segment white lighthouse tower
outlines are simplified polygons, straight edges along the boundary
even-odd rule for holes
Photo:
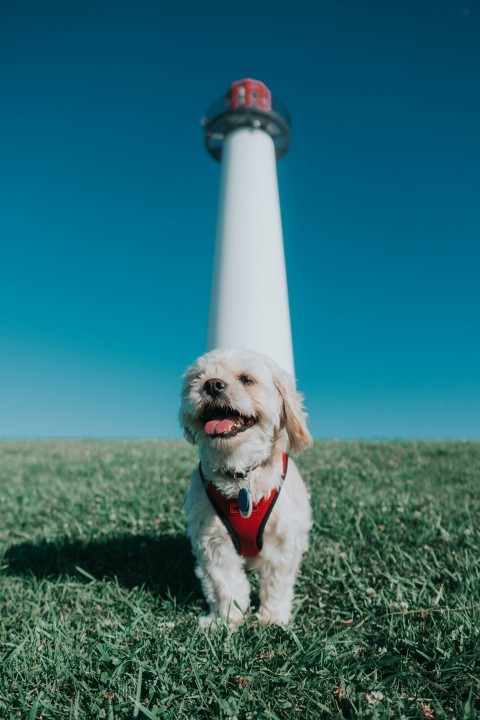
[[[284,369],[294,375],[294,364],[286,272],[276,166],[276,162],[288,149],[290,141],[290,125],[288,112],[280,106],[263,83],[252,79],[245,79],[233,83],[223,99],[210,109],[204,121],[207,149],[214,158],[222,162],[222,173],[209,322],[207,349],[241,347],[269,355]]]

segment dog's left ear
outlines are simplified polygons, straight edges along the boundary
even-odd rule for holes
[[[309,447],[314,443],[311,435],[307,428],[307,415],[304,411],[302,406],[303,400],[303,395],[296,390],[295,381],[291,375],[277,367],[274,373],[274,382],[282,401],[282,426],[286,429],[289,441],[289,449],[292,454],[296,454]]]

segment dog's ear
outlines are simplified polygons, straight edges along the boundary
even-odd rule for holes
[[[296,454],[309,447],[314,443],[311,435],[307,428],[307,415],[304,411],[302,406],[303,400],[303,395],[296,390],[295,381],[293,377],[288,373],[277,367],[274,372],[274,382],[282,401],[282,409],[281,413],[282,425],[286,429],[289,441],[289,449],[292,454]]]
[[[184,436],[187,441],[193,445],[197,444],[196,438],[188,426],[187,419],[187,414],[185,411],[188,401],[189,390],[190,384],[195,376],[197,371],[195,364],[189,366],[182,377],[183,381],[181,392],[181,404],[178,416],[179,423],[183,430]]]
[[[185,439],[194,446],[197,442],[195,437],[188,427],[187,428],[186,420],[183,413],[182,409],[180,409],[178,417],[180,426],[182,427]]]
[[[193,445],[196,445],[196,440],[194,436],[187,427],[184,427],[183,430],[185,439],[190,443]]]

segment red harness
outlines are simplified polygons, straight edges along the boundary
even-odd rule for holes
[[[199,471],[208,496],[215,510],[229,532],[237,552],[243,557],[252,557],[258,555],[263,545],[263,533],[268,520],[279,495],[280,489],[273,489],[269,497],[261,499],[257,504],[253,504],[251,516],[245,519],[239,512],[237,499],[230,499],[225,497],[212,482],[206,482],[200,464]],[[288,455],[283,452],[282,457],[283,468],[282,473],[282,484],[286,476],[288,461]]]

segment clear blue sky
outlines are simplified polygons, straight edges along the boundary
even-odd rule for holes
[[[290,108],[293,120],[292,150],[278,165],[297,375],[305,394],[315,437],[409,437],[480,438],[480,8],[478,1],[356,0],[199,3],[48,1],[1,1],[0,18],[0,437],[180,437],[176,416],[181,372],[204,349],[220,174],[220,168],[204,150],[200,118],[232,81],[248,75],[263,80]]]

